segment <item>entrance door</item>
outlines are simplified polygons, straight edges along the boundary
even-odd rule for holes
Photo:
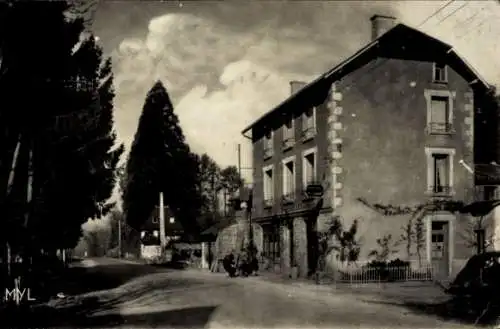
[[[307,243],[308,269],[308,275],[311,275],[315,273],[317,268],[318,254],[318,247],[317,224],[317,218],[311,218],[306,222],[307,236]]]
[[[432,221],[431,242],[431,260],[435,278],[439,280],[447,279],[449,272],[449,223],[445,221]]]

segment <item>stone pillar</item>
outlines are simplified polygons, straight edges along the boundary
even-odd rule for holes
[[[465,144],[463,159],[467,164],[474,165],[474,97],[472,92],[467,92],[464,96],[465,100],[463,109],[464,113],[464,122],[462,134]],[[471,202],[475,201],[475,196],[474,175],[470,173],[468,181],[468,185],[465,192],[464,199],[465,202]]]
[[[208,243],[206,242],[202,242],[201,247],[201,268],[204,269],[208,269],[209,267],[209,262],[208,260],[209,256]]]
[[[294,264],[298,269],[298,277],[307,277],[308,271],[308,262],[307,237],[307,229],[305,221],[303,217],[299,217],[293,219],[293,231],[294,235],[293,239],[294,249]]]
[[[281,265],[281,272],[283,276],[288,277],[290,274],[290,238],[291,240],[290,234],[290,230],[287,224],[280,226],[280,231],[281,243],[280,247],[281,251],[280,255]]]
[[[342,199],[340,191],[342,187],[342,183],[340,174],[342,173],[342,168],[340,165],[340,161],[342,157],[342,141],[341,134],[343,130],[343,126],[341,121],[341,117],[343,113],[343,109],[340,105],[342,98],[342,94],[336,91],[336,86],[332,83],[327,103],[328,115],[327,123],[328,121],[327,146],[328,153],[327,160],[328,158],[327,184],[329,187],[327,192],[326,190],[329,199],[327,204],[331,205],[334,209],[342,205]]]

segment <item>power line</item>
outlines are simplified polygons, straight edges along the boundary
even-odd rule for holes
[[[442,6],[432,14],[429,16],[416,27],[420,27],[421,26],[434,17],[447,7],[452,4],[455,0],[451,0],[446,3],[446,4]]]
[[[484,5],[480,10],[476,11],[473,15],[470,16],[466,19],[464,21],[458,22],[453,26],[453,30],[454,29],[460,25],[465,25],[472,21],[473,21],[474,18],[478,16],[480,12],[484,11],[486,8]]]
[[[440,25],[440,24],[453,15],[464,8],[471,3],[469,2],[464,2],[464,4],[453,11],[443,18],[437,22],[436,26]]]
[[[466,36],[470,34],[470,32],[471,32],[478,29],[478,28],[482,26],[491,20],[491,19],[495,17],[490,16],[486,18],[483,20],[473,28],[472,28],[468,30],[463,34],[458,37],[457,39],[460,40],[464,38]]]

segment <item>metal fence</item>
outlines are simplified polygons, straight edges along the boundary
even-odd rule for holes
[[[400,264],[365,262],[357,262],[355,263],[343,263],[335,265],[335,270],[331,270],[325,273],[328,278],[335,283],[362,284],[374,283],[391,282],[429,281],[434,280],[434,270],[432,265],[428,263],[408,262]]]

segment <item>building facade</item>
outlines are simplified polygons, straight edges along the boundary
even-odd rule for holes
[[[254,182],[253,219],[262,226],[263,238],[260,248],[263,258],[279,266],[280,271],[286,275],[294,271],[304,278],[315,271],[317,256],[317,231],[322,230],[333,214],[340,216],[345,227],[358,220],[361,245],[360,259],[368,259],[370,252],[377,248],[377,239],[390,235],[398,239],[409,219],[408,215],[387,215],[376,211],[382,204],[389,208],[408,208],[433,201],[454,200],[466,203],[492,197],[496,186],[478,186],[474,164],[490,169],[492,161],[497,161],[497,113],[489,108],[489,85],[448,45],[404,24],[397,24],[395,18],[375,15],[372,19],[372,42],[344,61],[309,84],[291,82],[291,96],[244,130],[246,136],[251,135],[253,147]],[[424,221],[424,249],[419,257],[433,264],[441,276],[449,276],[456,272],[473,252],[463,237],[470,218],[443,209],[427,215]],[[404,247],[394,242],[395,258],[416,257],[404,254]],[[319,186],[325,191],[319,196],[307,192]]]

